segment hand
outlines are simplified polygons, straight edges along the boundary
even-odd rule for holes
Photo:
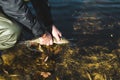
[[[58,41],[60,41],[61,36],[62,38],[62,33],[54,26],[56,25],[52,25],[52,34],[54,38]]]
[[[47,45],[48,46],[53,44],[53,40],[51,34],[47,32],[43,35],[43,36],[39,38],[39,41],[40,45]]]

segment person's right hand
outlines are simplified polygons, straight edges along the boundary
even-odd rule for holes
[[[52,25],[52,33],[53,37],[58,41],[56,42],[60,42],[62,35],[62,33],[57,29],[55,25]]]
[[[51,34],[47,32],[43,35],[43,36],[39,38],[39,41],[40,45],[47,45],[48,46],[53,44],[53,40]]]

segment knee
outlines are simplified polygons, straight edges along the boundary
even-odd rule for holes
[[[2,18],[2,20],[0,16],[0,50],[9,49],[7,48],[13,47],[16,43],[18,39],[20,34],[20,30],[21,30],[19,26],[14,22],[5,18]]]

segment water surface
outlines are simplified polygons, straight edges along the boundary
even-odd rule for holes
[[[53,15],[54,22],[57,26],[62,32],[65,35],[73,35],[72,38],[75,35],[84,34],[88,34],[95,33],[100,30],[109,29],[113,28],[114,27],[119,27],[120,23],[119,24],[120,20],[120,1],[118,0],[49,0],[52,11],[52,15]]]

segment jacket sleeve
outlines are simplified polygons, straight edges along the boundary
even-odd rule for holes
[[[37,18],[42,20],[49,32],[50,31],[51,33],[51,27],[53,24],[53,19],[52,18],[50,6],[48,4],[48,0],[30,0],[32,3],[37,15]]]
[[[24,0],[0,0],[0,5],[2,8],[5,14],[13,18],[17,21],[19,22],[31,30],[32,30],[32,31],[35,36],[35,37],[39,37],[43,35],[45,32],[45,27],[44,25],[41,21],[37,22],[39,21],[35,18],[33,16],[28,8],[23,1]]]

